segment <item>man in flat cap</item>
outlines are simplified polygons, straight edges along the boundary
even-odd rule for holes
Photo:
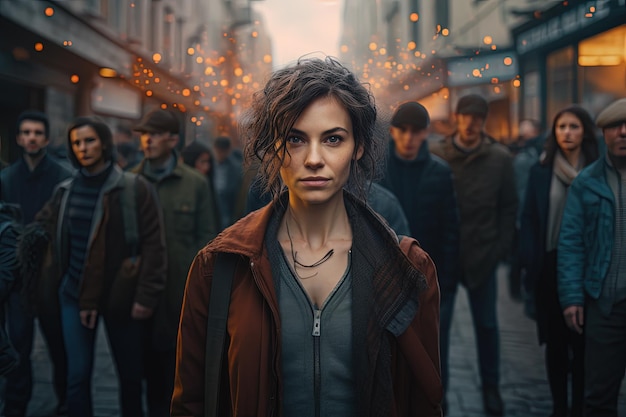
[[[506,147],[498,143],[483,131],[489,105],[483,97],[472,94],[460,97],[456,109],[456,132],[431,146],[431,152],[446,160],[452,169],[460,216],[460,281],[467,289],[476,337],[484,407],[487,414],[497,416],[504,414],[503,405],[499,390],[500,364],[499,332],[496,308],[497,295],[496,270],[500,261],[506,259],[510,253],[515,230],[517,207],[517,196],[512,156]],[[452,294],[449,304],[453,306],[454,298]]]
[[[218,227],[214,220],[218,216],[210,214],[215,206],[210,199],[211,195],[207,179],[195,170],[180,162],[176,148],[179,138],[180,123],[175,113],[168,110],[157,109],[146,114],[134,130],[141,133],[140,141],[145,158],[133,171],[142,175],[155,185],[163,213],[167,254],[167,266],[168,270],[166,287],[154,313],[145,344],[147,348],[144,357],[144,365],[147,388],[148,417],[169,416],[170,401],[173,391],[175,372],[175,353],[179,316],[188,270],[195,255],[211,239],[217,235]]]
[[[618,416],[617,405],[620,387],[626,368],[626,124],[626,98],[613,102],[597,116],[596,125],[602,129],[606,145],[606,154],[580,172],[570,187],[562,220],[558,248],[558,285],[559,297],[566,323],[574,331],[585,334],[585,381],[584,416]]]
[[[433,260],[437,268],[441,295],[440,328],[442,373],[444,388],[447,384],[449,335],[452,314],[453,300],[458,280],[459,252],[459,217],[451,170],[447,163],[440,158],[431,154],[426,140],[429,133],[430,118],[427,110],[419,102],[411,101],[398,105],[391,119],[389,131],[392,140],[389,142],[386,169],[381,184],[394,193],[400,203],[409,223],[411,236],[417,239]]]

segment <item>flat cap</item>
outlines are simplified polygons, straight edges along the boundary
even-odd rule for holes
[[[596,119],[596,125],[601,128],[605,127],[622,122],[626,122],[626,97],[613,102],[610,104],[603,110],[599,113]]]
[[[180,127],[180,122],[174,113],[168,110],[156,109],[146,114],[141,121],[133,130],[140,132],[157,133],[164,132],[175,133],[179,133]]]
[[[428,127],[430,123],[430,118],[428,112],[424,106],[417,102],[412,101],[406,102],[400,105],[395,111],[390,122],[392,126],[399,127],[403,125],[409,125],[417,127],[419,129],[424,129]]]
[[[460,98],[457,104],[456,111],[457,114],[467,114],[478,115],[486,118],[488,111],[488,104],[485,98],[479,95],[475,94],[470,94]]]

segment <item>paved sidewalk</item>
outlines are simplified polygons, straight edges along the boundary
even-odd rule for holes
[[[546,417],[551,413],[551,400],[545,372],[543,349],[538,345],[534,322],[524,316],[521,304],[509,299],[505,268],[501,268],[498,275],[499,297],[498,309],[501,338],[501,391],[505,405],[505,416]],[[477,364],[475,342],[466,293],[462,287],[457,294],[451,338],[450,369],[451,381],[448,397],[450,417],[473,417],[484,416]],[[116,374],[110,358],[105,334],[100,323],[93,383],[95,417],[119,417]],[[53,394],[47,353],[39,332],[37,331],[33,356],[35,386],[28,416],[33,417],[52,417],[56,401]],[[626,417],[626,389],[622,388],[620,400],[620,416]]]

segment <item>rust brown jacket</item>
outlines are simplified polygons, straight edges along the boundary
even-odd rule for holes
[[[376,214],[346,194],[346,203],[353,231],[353,305],[364,305],[355,298],[366,294],[367,329],[353,329],[353,353],[358,381],[370,381],[357,390],[359,416],[441,416],[442,389],[440,375],[438,332],[439,322],[439,291],[434,264],[413,238],[403,238],[399,246],[397,237],[380,221]],[[252,213],[226,230],[198,253],[190,269],[181,316],[177,349],[177,368],[171,416],[204,416],[204,396],[205,349],[208,303],[216,252],[228,252],[241,255],[235,272],[227,325],[227,341],[220,393],[220,416],[281,416],[281,320],[267,250],[264,244],[265,231],[275,210],[280,217],[285,209],[279,204],[271,204],[260,210]],[[357,285],[360,264],[375,271],[362,285]],[[419,277],[419,291],[412,291],[405,277]],[[408,311],[404,324],[394,329],[398,336],[387,330],[402,321],[401,316]],[[364,244],[362,238],[372,231],[377,237]],[[387,287],[402,286],[388,299]],[[382,363],[387,363],[386,370],[375,369]],[[380,338],[371,338],[369,334],[377,332]],[[364,293],[362,287],[370,288],[371,294]],[[379,375],[389,378],[384,385]],[[405,276],[398,275],[397,271],[405,271]],[[381,395],[386,400],[378,405]]]
[[[94,309],[106,314],[105,306],[110,305],[115,306],[114,300],[109,304],[109,296],[128,298],[148,308],[155,308],[166,282],[166,252],[162,217],[155,190],[144,178],[137,177],[136,197],[137,201],[137,219],[139,235],[139,253],[141,260],[137,284],[131,288],[121,285],[135,294],[111,294],[114,281],[118,276],[123,261],[131,255],[131,249],[125,240],[122,208],[120,198],[124,184],[122,171],[115,166],[103,186],[99,203],[96,207],[79,295],[79,305],[82,310]],[[68,267],[68,231],[64,215],[73,177],[59,184],[51,198],[37,215],[35,220],[41,223],[51,237],[48,256],[44,263],[38,287],[38,306],[39,314],[58,314],[58,289],[62,276]],[[127,315],[130,319],[130,308]]]

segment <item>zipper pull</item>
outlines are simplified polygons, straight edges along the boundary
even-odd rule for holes
[[[320,336],[321,326],[321,310],[316,309],[315,311],[314,309],[314,318],[312,335],[315,336]]]

